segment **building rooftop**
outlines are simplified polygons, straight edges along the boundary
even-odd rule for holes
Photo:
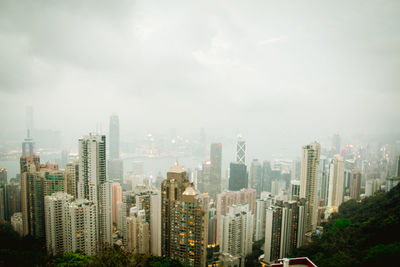
[[[169,172],[176,173],[181,173],[185,172],[185,169],[181,166],[177,163],[179,162],[175,162],[175,164],[170,168]]]
[[[271,264],[270,267],[317,267],[311,260],[306,257],[302,257],[304,258],[289,258],[279,259],[278,262],[279,263]]]

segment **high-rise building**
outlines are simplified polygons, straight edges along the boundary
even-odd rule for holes
[[[167,174],[167,179],[163,181],[162,186],[161,230],[162,234],[161,243],[162,255],[179,259],[187,266],[205,266],[206,262],[206,253],[208,230],[208,211],[205,207],[205,201],[207,201],[208,195],[202,195],[194,189],[193,184],[189,184],[188,178],[184,169],[176,163]]]
[[[63,225],[64,229],[64,249],[68,252],[73,252],[80,251],[87,255],[95,255],[98,250],[98,234],[97,205],[91,201],[84,199],[78,199],[64,206],[64,215],[65,221]]]
[[[128,250],[134,253],[145,254],[150,253],[150,249],[149,245],[150,241],[150,228],[148,223],[145,218],[145,210],[139,210],[135,207],[131,208],[130,215],[127,219],[127,246]]]
[[[108,179],[111,180],[118,182],[121,184],[123,184],[123,175],[124,177],[123,168],[123,160],[119,159],[110,159],[108,162],[108,169],[107,167],[108,173]]]
[[[64,172],[66,183],[66,192],[71,195],[76,199],[78,198],[78,190],[79,170],[79,165],[78,161],[74,161],[73,163],[68,163],[65,168],[65,172]]]
[[[118,219],[117,218],[117,204],[118,202],[122,202],[122,189],[121,185],[117,182],[113,182],[115,183],[112,183],[112,220],[114,224],[117,224]]]
[[[28,129],[27,133],[27,137],[25,139],[22,144],[22,156],[27,156],[25,157],[33,156],[36,154],[36,150],[34,141],[33,140],[30,135],[31,133],[29,129]]]
[[[79,179],[78,186],[79,198],[87,199],[95,203],[98,203],[98,193],[100,185],[106,181],[106,160],[105,156],[106,148],[106,141],[104,135],[97,135],[91,134],[86,136],[79,140]]]
[[[239,163],[230,163],[229,181],[229,185],[228,189],[231,191],[238,191],[244,188],[248,188],[248,181],[247,168],[245,164]]]
[[[30,216],[32,211],[31,207],[33,203],[31,201],[31,197],[36,197],[32,191],[32,187],[35,185],[32,182],[33,173],[36,173],[40,168],[40,160],[39,156],[34,155],[32,156],[21,156],[20,161],[20,174],[21,196],[21,210],[23,222],[23,236],[30,234],[35,235],[31,232],[32,220],[32,216]]]
[[[4,184],[0,184],[0,223],[4,223],[6,222],[7,214],[7,204],[6,199],[7,201],[6,194],[6,185]]]
[[[293,180],[291,181],[290,194],[290,200],[297,200],[299,199],[300,191],[300,181],[298,180]]]
[[[338,132],[337,131],[334,135],[333,133],[332,139],[332,143],[331,152],[334,154],[332,155],[338,154],[340,153],[341,145],[340,140],[340,136]]]
[[[117,229],[119,233],[119,235],[123,237],[124,246],[125,244],[126,246],[127,230],[127,204],[123,202],[118,201],[116,204],[117,214]]]
[[[307,202],[306,231],[315,231],[317,225],[318,209],[318,171],[320,156],[320,144],[315,142],[305,146],[302,149],[301,173],[300,186],[300,198],[305,198]]]
[[[51,255],[62,255],[68,251],[64,246],[67,241],[66,231],[64,231],[66,226],[66,222],[65,213],[66,205],[69,205],[73,200],[73,196],[63,192],[56,192],[49,196],[46,196],[44,201],[45,217],[46,243],[47,253]]]
[[[260,196],[260,194],[263,188],[263,171],[262,167],[260,163],[257,159],[253,159],[253,160],[250,167],[249,183],[251,188],[256,189],[257,193],[257,196]]]
[[[220,143],[212,143],[210,149],[210,156],[211,166],[210,173],[211,187],[209,191],[209,194],[211,198],[216,199],[216,195],[220,193],[221,191],[221,180],[222,172],[221,174],[222,156],[222,144]]]
[[[98,208],[99,236],[99,242],[102,247],[107,247],[113,244],[113,232],[112,209],[112,182],[106,182],[102,183],[100,187]]]
[[[343,158],[339,155],[335,155],[333,159],[331,160],[329,178],[329,187],[328,202],[328,206],[332,207],[333,206],[339,207],[343,201],[344,199],[344,163]]]
[[[319,166],[321,179],[320,182],[320,191],[319,196],[320,200],[323,200],[324,206],[328,206],[329,186],[329,175],[330,161],[327,157],[321,156],[320,161],[320,168]]]
[[[351,179],[350,184],[350,198],[358,200],[360,199],[360,195],[361,179],[361,175],[360,171],[356,168],[355,167],[352,171]]]
[[[23,236],[23,224],[22,213],[18,212],[15,212],[11,217],[11,225],[14,230],[21,236]]]
[[[265,237],[266,219],[266,209],[271,206],[275,204],[275,197],[267,192],[266,193],[265,191],[261,193],[261,197],[256,202],[255,224],[254,241],[258,241],[264,238]]]
[[[145,220],[149,225],[149,229],[151,238],[149,240],[150,244],[149,245],[150,250],[153,255],[161,256],[161,245],[160,247],[161,239],[161,217],[160,219],[161,211],[161,196],[159,190],[145,190],[147,191],[139,192],[136,196],[136,207],[140,210],[144,210],[145,214]]]
[[[262,172],[263,176],[263,186],[262,191],[264,191],[271,192],[272,188],[272,172],[271,165],[269,161],[263,161],[263,168]]]
[[[239,134],[237,138],[236,151],[236,162],[242,164],[247,164],[245,163],[246,151],[246,143],[242,136],[240,135]]]
[[[217,211],[215,207],[211,207],[210,209],[209,207],[208,224],[208,246],[215,246],[217,242]]]
[[[252,214],[255,214],[256,208],[256,190],[248,188],[237,191],[226,191],[221,193],[217,195],[217,244],[220,244],[221,220],[221,216],[225,216],[228,212],[231,206],[236,204],[245,204],[247,203]]]
[[[267,208],[266,213],[265,245],[264,252],[264,258],[266,262],[272,262],[280,258],[286,257],[293,252],[294,249],[300,247],[304,244],[305,236],[305,230],[306,214],[305,199],[301,199],[298,201],[291,201],[287,202],[277,201],[275,205]]]
[[[21,211],[21,188],[19,183],[14,182],[10,181],[10,183],[8,183],[6,187],[7,209],[7,221],[9,221],[14,213],[20,213]]]
[[[240,205],[233,205],[229,208],[229,212],[225,216],[221,216],[221,228],[220,247],[221,253],[228,253],[233,256],[237,256],[241,257],[243,263],[247,255],[251,254],[252,250],[253,230],[253,222],[254,216],[249,210],[248,204],[244,204]]]
[[[211,178],[210,174],[211,170],[211,161],[209,160],[205,160],[207,161],[203,161],[202,164],[201,168],[199,171],[197,187],[202,193],[210,193],[211,187],[212,187],[211,182]]]
[[[24,189],[24,195],[21,191],[21,201],[24,229],[24,235],[30,234],[31,235],[38,238],[45,238],[45,230],[44,197],[56,192],[65,190],[65,186],[64,173],[58,169],[58,165],[56,164],[48,163],[41,165],[38,170],[34,163],[28,161],[26,170],[21,177],[21,181]],[[21,161],[26,158],[21,157]]]
[[[110,145],[110,159],[119,159],[120,157],[120,133],[119,118],[117,114],[113,114],[110,118],[109,130],[110,134]]]
[[[0,184],[7,184],[8,180],[7,179],[7,170],[3,168],[0,168]]]

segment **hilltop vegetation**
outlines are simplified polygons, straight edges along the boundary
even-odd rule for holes
[[[40,241],[29,237],[21,238],[12,228],[9,224],[0,224],[0,266],[44,266],[75,267],[88,266],[92,267],[103,266],[118,266],[157,267],[184,266],[179,260],[169,258],[153,256],[145,254],[133,254],[122,250],[118,247],[109,248],[94,256],[88,256],[81,253],[68,253],[60,257],[50,257],[45,254],[45,249]]]
[[[387,193],[380,192],[359,202],[352,200],[343,203],[339,208],[338,213],[334,213],[324,225],[324,234],[319,237],[314,237],[312,243],[294,251],[292,257],[308,256],[318,267],[375,266],[394,266],[399,259],[400,253],[400,184]]]

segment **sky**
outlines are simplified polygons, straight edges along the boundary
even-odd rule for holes
[[[194,132],[203,127],[209,136],[227,136],[232,141],[239,132],[243,135],[257,155],[278,153],[280,149],[300,152],[300,146],[327,136],[337,131],[344,135],[400,133],[400,107],[400,0],[277,1],[218,1],[214,0],[194,1],[153,1],[149,0],[129,1],[25,1],[1,0],[0,5],[0,122],[3,139],[25,131],[25,106],[33,106],[36,128],[59,130],[66,139],[73,139],[95,130],[100,125],[107,130],[109,117],[114,111],[120,115],[122,140],[150,132],[167,133],[172,127],[182,132]]]

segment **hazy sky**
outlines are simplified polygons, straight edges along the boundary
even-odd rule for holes
[[[106,130],[111,112],[119,112],[123,139],[134,133],[144,133],[149,131],[168,132],[169,127],[192,132],[203,126],[208,133],[234,137],[240,131],[252,145],[293,146],[297,151],[300,145],[337,131],[348,135],[360,133],[391,133],[400,131],[400,0],[274,1],[148,1],[29,1],[1,0],[0,6],[0,124],[3,132],[24,131],[24,107],[31,104],[35,111],[35,123],[37,128],[61,130],[65,136],[80,136],[94,130],[99,122]]]

